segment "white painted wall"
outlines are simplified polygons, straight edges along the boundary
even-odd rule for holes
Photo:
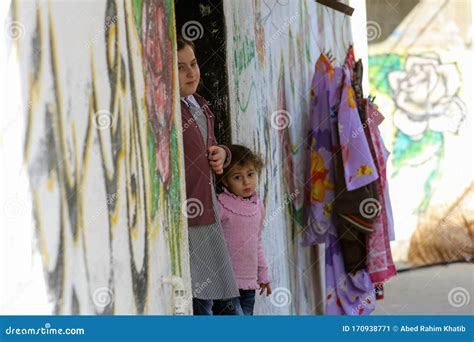
[[[257,312],[267,314],[311,314],[322,313],[324,293],[323,246],[311,248],[300,248],[299,241],[301,227],[291,219],[290,212],[300,212],[302,208],[304,177],[305,140],[309,111],[309,91],[315,63],[321,52],[330,48],[339,65],[343,62],[348,48],[353,42],[350,27],[363,24],[365,16],[360,13],[352,23],[351,18],[312,1],[241,1],[224,1],[227,35],[227,61],[230,91],[232,138],[233,142],[245,145],[262,154],[266,162],[266,167],[259,181],[259,193],[266,203],[267,217],[275,218],[267,225],[264,238],[266,255],[274,282],[273,287],[277,289],[274,299],[260,298],[257,302]],[[365,35],[358,38],[356,47],[363,47],[367,41]],[[365,12],[364,1],[356,3],[356,12]],[[295,200],[287,201],[295,193],[299,193]],[[294,172],[291,176],[291,163]]]
[[[8,261],[2,270],[2,301],[2,313],[40,313],[81,314],[174,314],[172,285],[162,283],[162,277],[174,275],[183,277],[185,289],[190,291],[186,220],[181,213],[181,201],[185,198],[183,165],[181,157],[180,113],[177,92],[175,51],[162,67],[172,68],[172,77],[163,88],[172,102],[165,110],[177,132],[168,139],[177,146],[171,149],[169,164],[172,175],[169,187],[153,179],[152,159],[155,150],[150,149],[148,111],[145,100],[146,91],[143,49],[130,1],[109,2],[108,13],[106,2],[57,2],[13,2],[13,17],[6,22],[12,28],[6,44],[12,49],[7,55],[8,85],[6,91],[7,115],[2,115],[2,132],[0,143],[2,154],[2,182],[2,244],[8,244],[8,248],[2,248],[2,261]],[[174,28],[174,18],[161,17],[162,29]],[[38,252],[41,257],[48,290],[46,292],[38,260]],[[191,302],[188,297],[184,308],[190,313]],[[26,302],[24,298],[35,298],[35,302]]]

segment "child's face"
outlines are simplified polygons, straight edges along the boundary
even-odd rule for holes
[[[200,70],[193,50],[188,44],[185,47],[178,51],[178,58],[179,80],[179,88],[181,97],[192,95],[196,92],[200,79]]]
[[[254,166],[250,162],[242,166],[240,165],[234,165],[230,170],[226,176],[223,182],[230,192],[242,197],[248,197],[252,195],[256,188],[257,178],[257,173]]]

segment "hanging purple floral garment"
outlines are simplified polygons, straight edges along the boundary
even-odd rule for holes
[[[350,70],[346,67],[334,67],[326,55],[322,54],[316,64],[316,68],[312,83],[311,96],[310,128],[308,136],[307,181],[305,189],[305,210],[307,226],[303,233],[302,242],[304,246],[325,243],[326,253],[326,315],[359,315],[370,314],[375,308],[374,287],[366,268],[349,274],[345,270],[341,248],[333,218],[333,203],[336,197],[335,190],[335,169],[334,164],[337,151],[341,150],[344,170],[344,180],[348,190],[353,190],[373,182],[378,176],[357,110],[355,96],[351,83]]]

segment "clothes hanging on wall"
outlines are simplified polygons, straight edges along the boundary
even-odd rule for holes
[[[343,67],[335,67],[327,55],[322,53],[317,62],[311,90],[310,128],[308,133],[307,180],[305,191],[305,218],[306,226],[302,238],[302,244],[306,246],[325,243],[326,305],[326,314],[369,314],[375,309],[375,300],[383,298],[383,282],[396,274],[391,255],[389,242],[393,235],[393,226],[386,174],[386,159],[389,155],[383,145],[378,126],[383,118],[373,103],[365,99],[362,92],[362,63],[355,61],[352,46],[348,52]]]
[[[372,282],[385,282],[396,274],[396,269],[392,259],[390,244],[390,231],[393,231],[393,220],[391,217],[391,206],[388,191],[386,175],[386,168],[387,154],[382,141],[376,122],[383,119],[382,115],[374,104],[368,100],[364,100],[364,105],[366,109],[368,125],[365,130],[366,137],[370,141],[371,151],[378,168],[379,178],[375,183],[379,196],[381,207],[381,213],[376,219],[374,233],[370,235],[368,247],[368,267]]]
[[[372,158],[377,168],[379,176],[371,185],[375,191],[376,195],[371,198],[366,199],[365,205],[361,206],[360,210],[364,217],[368,216],[374,219],[373,232],[368,236],[367,251],[367,266],[371,279],[375,283],[385,282],[396,274],[396,270],[392,258],[390,246],[390,237],[393,236],[393,222],[390,199],[388,195],[388,185],[386,177],[386,164],[388,153],[383,143],[378,127],[385,117],[378,111],[378,107],[374,104],[370,95],[368,100],[364,98],[362,86],[363,66],[360,60],[356,62],[353,48],[350,46],[346,60],[345,65],[351,72],[352,86],[354,90],[360,119],[363,123],[362,128],[370,148]],[[371,212],[372,207],[376,210]]]
[[[375,181],[349,191],[344,180],[343,173],[344,168],[341,156],[341,151],[337,150],[334,157],[336,176],[336,197],[334,201],[334,218],[340,240],[345,267],[348,273],[363,269],[367,267],[367,237],[374,232],[374,225],[379,214],[378,197]],[[365,123],[365,117],[361,116],[360,103],[363,99],[361,79],[362,73],[353,73],[355,62],[354,55],[351,47],[346,55],[346,60],[344,66],[350,72],[352,89],[353,89],[360,120]],[[373,203],[373,212],[368,214],[360,210],[361,205],[368,202]],[[351,140],[355,139],[360,132],[352,129]],[[339,143],[337,135],[336,138]]]
[[[374,287],[366,267],[348,273],[345,267],[341,242],[334,218],[334,205],[338,195],[336,191],[336,167],[335,156],[339,151],[342,178],[347,190],[351,191],[366,186],[378,178],[378,172],[371,156],[370,149],[364,134],[353,135],[353,130],[362,126],[358,113],[353,89],[351,85],[351,71],[346,67],[334,67],[328,57],[322,54],[316,64],[316,68],[312,83],[311,96],[310,129],[308,136],[309,154],[307,160],[307,185],[305,189],[305,208],[308,225],[303,234],[303,245],[311,245],[325,242],[326,252],[325,272],[326,276],[326,314],[332,315],[349,314],[347,315],[368,314],[373,311],[375,302]]]

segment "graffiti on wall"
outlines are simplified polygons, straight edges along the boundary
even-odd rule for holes
[[[422,0],[415,5],[402,2],[396,5],[398,15],[386,10],[384,6],[376,1],[368,0],[368,29],[371,33],[369,48],[369,76],[372,93],[387,119],[380,126],[387,148],[391,152],[388,164],[388,171],[395,223],[395,240],[391,247],[396,260],[419,264],[455,260],[453,256],[458,255],[457,260],[464,257],[456,251],[468,251],[455,237],[468,236],[473,226],[461,217],[470,217],[466,198],[470,198],[472,178],[470,159],[462,156],[472,155],[472,99],[470,95],[471,77],[466,71],[472,69],[471,38],[468,33],[472,23],[471,1],[445,2],[436,3]],[[410,197],[406,193],[406,188],[410,188]],[[383,41],[377,39],[385,34]]]
[[[443,63],[438,55],[431,53],[422,55],[405,55],[391,54],[370,56],[370,79],[376,93],[387,95],[393,100],[394,109],[393,116],[393,125],[395,129],[395,136],[392,148],[393,176],[395,177],[400,169],[406,167],[415,167],[425,163],[430,160],[434,162],[432,170],[424,181],[424,196],[416,211],[423,212],[428,208],[436,182],[439,177],[440,167],[444,153],[445,134],[457,134],[466,116],[467,110],[466,105],[459,95],[461,87],[461,73],[455,63]]]
[[[17,22],[34,23],[18,46],[22,77],[28,80],[22,94],[28,102],[24,154],[29,171],[37,238],[51,299],[58,314],[130,314],[171,313],[172,287],[161,282],[161,277],[173,275],[183,277],[188,282],[186,233],[180,205],[184,194],[176,97],[176,75],[170,65],[175,65],[173,5],[171,0],[156,1],[138,0],[127,2],[108,0],[102,7],[85,3],[47,4],[13,3],[12,14]],[[95,22],[79,22],[98,15],[102,19]],[[82,14],[70,20],[70,13]]]
[[[312,40],[316,11],[313,3],[305,1],[289,2],[262,0],[225,2],[225,11],[227,27],[227,50],[233,52],[228,54],[229,93],[233,142],[246,145],[262,155],[265,161],[265,167],[260,177],[258,190],[266,205],[266,218],[264,244],[275,291],[273,300],[257,299],[257,312],[267,314],[315,314],[314,294],[311,273],[305,274],[304,270],[315,262],[310,258],[310,251],[300,248],[297,237],[301,223],[302,189],[304,174],[304,131],[309,109],[309,84],[317,51]],[[255,9],[249,18],[247,7]]]

